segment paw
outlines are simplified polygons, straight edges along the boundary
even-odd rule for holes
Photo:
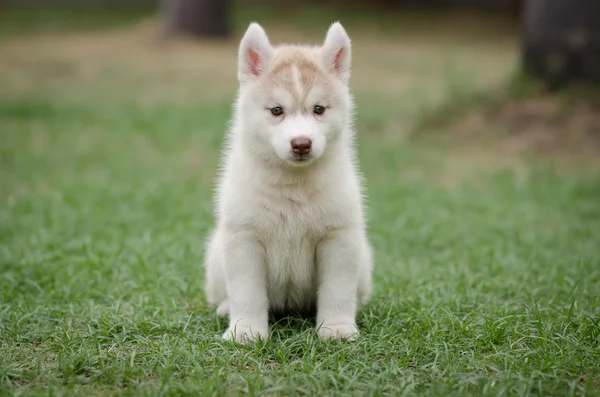
[[[359,334],[358,329],[355,324],[351,322],[333,323],[328,322],[324,322],[318,330],[318,333],[321,338],[325,340],[335,339],[340,340],[355,341]]]
[[[268,324],[267,326],[260,324],[250,324],[240,321],[236,322],[232,322],[227,331],[223,334],[222,338],[226,340],[231,340],[241,344],[247,343],[261,339],[262,340],[268,340]]]
[[[227,317],[229,313],[229,307],[228,300],[224,300],[218,307],[216,311],[217,316],[222,317]]]

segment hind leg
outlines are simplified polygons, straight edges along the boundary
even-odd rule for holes
[[[210,304],[217,306],[217,315],[222,316],[226,316],[229,311],[229,306],[227,300],[227,296],[223,263],[223,257],[222,240],[218,231],[214,231],[208,239],[206,250],[205,269],[205,292],[207,300]]]
[[[229,303],[227,299],[223,300],[216,310],[217,315],[220,317],[227,317],[229,314]]]

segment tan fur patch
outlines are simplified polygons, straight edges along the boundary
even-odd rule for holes
[[[308,106],[315,105],[306,103],[307,99],[313,99],[315,93],[308,98],[311,93],[316,86],[322,87],[322,101],[331,101],[327,94],[330,90],[333,77],[327,73],[319,66],[318,53],[317,48],[297,46],[285,46],[276,48],[274,61],[275,65],[266,77],[265,81],[271,90],[276,87],[286,90],[292,95],[296,104]]]
[[[297,97],[302,98],[306,87],[303,87],[302,82],[302,77],[299,70],[296,66],[297,65],[291,65],[292,78],[294,85],[295,93]]]

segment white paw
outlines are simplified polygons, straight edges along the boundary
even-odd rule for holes
[[[333,339],[355,341],[359,334],[358,329],[354,323],[347,322],[343,323],[334,323],[324,322],[318,330],[318,333],[321,338],[326,340]]]
[[[231,324],[227,330],[223,335],[222,338],[226,340],[232,340],[238,343],[246,343],[260,339],[264,340],[268,340],[268,325],[256,324],[248,324],[241,321],[236,322],[231,322]]]
[[[222,317],[227,317],[229,313],[229,307],[228,300],[224,300],[218,307],[216,311],[217,316]]]

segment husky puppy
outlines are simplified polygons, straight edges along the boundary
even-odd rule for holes
[[[358,333],[355,321],[358,306],[368,300],[371,294],[372,251],[367,238],[362,182],[356,160],[353,124],[353,101],[348,88],[351,63],[351,42],[341,23],[331,24],[322,46],[288,45],[272,46],[263,28],[257,23],[250,24],[240,43],[238,57],[239,89],[235,104],[216,193],[215,207],[216,227],[207,240],[205,266],[206,270],[205,289],[208,302],[216,306],[218,316],[229,316],[229,327],[222,337],[241,343],[268,336],[270,311],[300,311],[316,307],[317,333],[324,339],[354,340]]]

